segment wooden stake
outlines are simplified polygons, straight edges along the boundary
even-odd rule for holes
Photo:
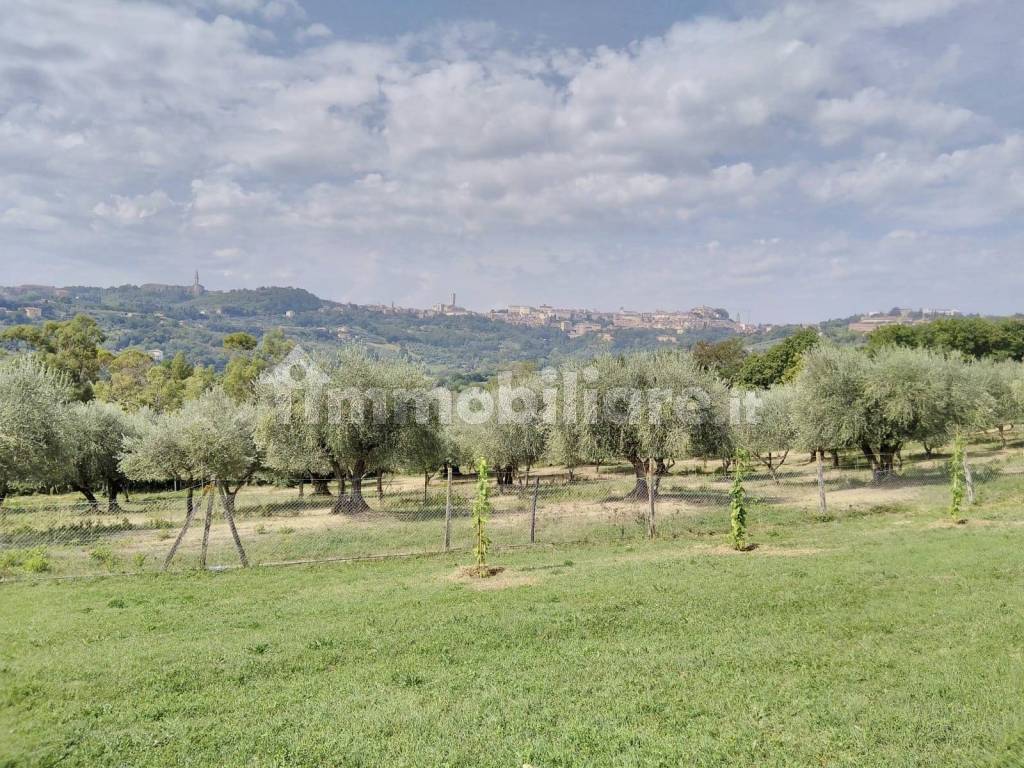
[[[649,459],[647,469],[647,480],[649,504],[648,536],[653,539],[656,534],[655,511],[654,469],[654,463],[653,459]]]
[[[827,505],[825,488],[823,451],[816,451],[817,465],[817,477],[819,496],[819,514],[824,517],[827,513]]]
[[[451,544],[451,528],[452,506],[451,488],[452,482],[452,469],[450,465],[447,470],[446,496],[445,519],[444,542],[444,548],[446,552],[450,550]]]
[[[184,524],[174,542],[163,563],[162,570],[166,571],[174,557],[193,519],[195,512],[195,502],[190,502],[186,517]]]
[[[966,450],[964,453],[963,465],[966,489],[966,499],[968,505],[975,505],[975,490],[972,472],[967,459]]]
[[[249,563],[237,530],[227,497],[227,491],[221,486],[221,501],[225,517],[227,520],[242,567],[248,567]]]
[[[535,478],[531,507],[530,530],[530,543],[534,544],[536,540],[535,538],[536,532],[536,514],[540,480],[539,476]]]
[[[207,567],[207,554],[209,537],[212,521],[214,494],[214,489],[212,483],[203,494],[208,495],[206,515],[204,525],[200,563],[200,567],[204,569]]]

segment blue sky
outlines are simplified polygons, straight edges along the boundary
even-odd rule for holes
[[[293,284],[336,300],[426,306],[457,291],[461,303],[480,309],[512,303],[672,309],[708,302],[762,321],[805,321],[903,305],[1004,313],[1021,311],[1024,230],[1024,5],[1006,0],[833,0],[778,2],[398,2],[267,0],[182,0],[174,2],[7,0],[0,31],[0,283],[102,284],[188,281],[195,268],[211,288]]]
[[[492,23],[512,40],[524,46],[541,45],[588,48],[603,46],[621,47],[643,38],[661,34],[676,22],[712,13],[737,18],[746,9],[764,8],[764,4],[682,0],[652,0],[633,4],[604,0],[517,0],[453,0],[429,2],[410,0],[375,3],[356,0],[321,0],[302,4],[310,18],[327,25],[338,35],[358,39],[385,39],[419,32],[434,25],[471,22]]]

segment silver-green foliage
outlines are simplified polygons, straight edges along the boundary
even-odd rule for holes
[[[129,477],[142,480],[160,480],[177,479],[189,482],[204,482],[214,479],[225,481],[245,481],[259,467],[260,454],[254,439],[255,419],[252,405],[237,403],[219,388],[213,388],[196,400],[186,402],[180,410],[153,418],[141,427],[138,435],[127,438],[120,466]]]
[[[981,426],[991,421],[991,399],[970,364],[959,358],[921,349],[885,348],[872,357],[854,349],[823,347],[806,354],[803,370],[798,378],[795,408],[801,444],[810,449],[857,448],[863,452],[877,473],[892,471],[894,459],[907,441],[916,440],[930,447],[948,442],[957,429]]]
[[[415,417],[418,408],[429,407],[430,382],[420,368],[406,361],[377,359],[358,349],[346,349],[333,363],[324,365],[326,380],[297,386],[291,382],[264,381],[257,385],[257,438],[270,466],[281,471],[300,469],[318,472],[329,468],[338,478],[350,480],[351,496],[346,500],[339,499],[339,511],[348,505],[352,512],[367,508],[360,489],[363,478],[374,470],[402,465],[402,449],[410,444],[409,432],[419,426]]]
[[[68,409],[74,393],[67,378],[52,371],[34,357],[22,355],[0,360],[0,496],[15,484],[33,485],[53,483],[63,476],[67,463],[69,428]]]
[[[100,487],[106,488],[111,508],[115,507],[117,493],[122,489],[126,478],[119,464],[120,457],[127,445],[127,441],[138,435],[142,417],[128,414],[119,405],[94,400],[86,403],[75,403],[68,410],[66,481],[89,497]]]
[[[598,455],[620,457],[632,463],[637,479],[636,495],[646,496],[645,477],[650,459],[665,461],[689,455],[722,458],[732,453],[729,424],[729,391],[713,373],[700,369],[689,354],[678,352],[637,353],[626,357],[605,356],[593,360],[597,380],[587,386],[592,396],[584,405],[583,421],[587,441]]]
[[[797,446],[799,433],[794,411],[797,392],[792,385],[782,384],[761,393],[750,393],[746,399],[741,398],[740,402],[744,405],[736,415],[733,440],[738,447],[757,459],[775,477],[779,468],[786,462],[789,452]]]

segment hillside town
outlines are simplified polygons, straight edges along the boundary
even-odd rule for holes
[[[851,332],[861,334],[868,334],[880,328],[893,325],[910,325],[926,323],[942,317],[959,317],[963,315],[960,311],[951,309],[933,309],[929,308],[914,310],[896,307],[887,312],[874,312],[863,315],[858,319],[848,324],[848,328]]]
[[[565,333],[572,339],[589,334],[608,334],[622,329],[659,330],[676,333],[698,330],[720,329],[738,333],[752,333],[765,328],[742,323],[732,318],[727,310],[708,306],[698,306],[687,311],[661,310],[646,312],[621,309],[617,312],[578,308],[565,308],[542,304],[538,306],[516,304],[484,312],[476,312],[456,304],[456,295],[452,294],[450,303],[436,303],[430,310],[406,310],[392,306],[380,308],[392,312],[412,312],[422,317],[441,316],[478,316],[515,325],[539,328],[550,327]]]

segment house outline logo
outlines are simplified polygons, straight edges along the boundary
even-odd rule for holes
[[[260,378],[261,383],[272,385],[276,388],[292,389],[305,388],[314,388],[326,386],[330,378],[323,370],[305,351],[302,347],[297,344],[282,361],[266,372]]]

